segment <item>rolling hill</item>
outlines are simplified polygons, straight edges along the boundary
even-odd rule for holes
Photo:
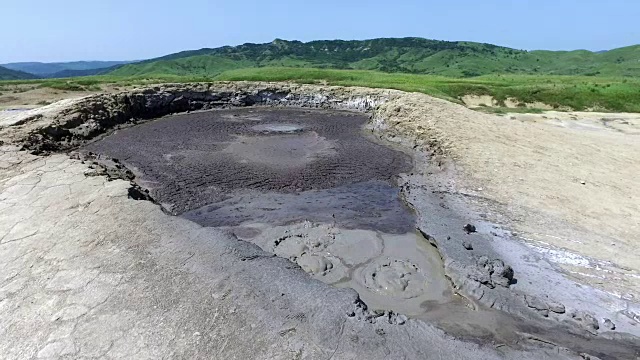
[[[32,62],[10,63],[0,65],[8,69],[25,72],[35,75],[40,78],[49,78],[70,77],[96,75],[113,70],[121,65],[132,63],[131,61],[76,61],[74,62],[66,62],[50,63]]]
[[[0,66],[0,80],[16,80],[33,79],[37,78],[37,76],[24,72],[12,70],[4,67]]]
[[[474,42],[453,42],[413,38],[385,38],[359,41],[334,40],[303,42],[277,39],[270,43],[220,47],[181,52],[132,64],[123,65],[108,74],[119,76],[168,75],[193,76],[215,76],[227,70],[261,67],[282,67],[347,69],[439,75],[453,77],[470,77],[493,74],[534,74],[557,75],[618,76],[640,77],[640,46],[633,46],[602,52],[592,52],[584,50],[568,51],[527,51]]]

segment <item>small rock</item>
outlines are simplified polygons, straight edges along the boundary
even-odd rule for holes
[[[539,298],[534,296],[529,295],[525,295],[525,301],[528,306],[537,310],[547,310],[547,312],[550,308],[548,304],[546,302]]]
[[[491,280],[490,274],[486,269],[480,268],[476,268],[474,269],[470,269],[468,273],[467,272],[467,277],[473,280],[490,288],[494,288],[495,287]]]
[[[477,259],[476,263],[481,267],[487,268],[488,270],[492,270],[493,269],[489,269],[487,267],[489,263],[489,258],[486,256],[481,256]]]
[[[588,332],[595,333],[599,328],[599,324],[596,318],[592,315],[583,311],[574,311],[571,315],[572,318],[585,328]]]
[[[586,185],[586,181],[583,180],[579,182],[581,183],[579,184]]]
[[[549,310],[553,312],[558,314],[562,314],[565,313],[566,310],[564,305],[559,303],[553,302],[547,302],[547,303],[549,306]]]
[[[605,328],[612,331],[616,329],[616,327],[614,323],[609,319],[605,318],[603,324],[604,328]]]
[[[463,247],[467,250],[473,250],[473,248],[472,244],[466,241],[462,241],[464,242],[462,243]]]
[[[408,319],[405,315],[396,315],[395,319],[393,322],[398,325],[404,325]]]
[[[497,259],[492,261],[493,272],[491,275],[491,279],[494,284],[498,285],[509,288],[513,280],[514,275],[514,271],[511,266],[505,265],[502,260]]]
[[[463,230],[468,234],[477,232],[476,231],[476,227],[474,225],[470,224],[466,224],[463,228]]]

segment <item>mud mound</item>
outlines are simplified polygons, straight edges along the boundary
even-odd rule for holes
[[[390,234],[379,231],[341,228],[332,224],[315,224],[308,221],[288,226],[273,226],[262,223],[248,223],[232,229],[238,238],[255,243],[265,250],[296,263],[316,279],[338,287],[354,289],[370,308],[377,310],[389,310],[409,316],[420,316],[429,310],[422,305],[426,302],[432,304],[445,304],[453,302],[453,293],[449,281],[445,278],[442,262],[435,248],[414,232],[398,234]]]

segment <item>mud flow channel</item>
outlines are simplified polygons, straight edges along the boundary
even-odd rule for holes
[[[170,116],[122,130],[86,146],[83,150],[117,159],[136,174],[136,181],[170,212],[205,226],[221,228],[268,251],[295,262],[315,278],[335,286],[354,288],[371,308],[396,311],[408,315],[418,316],[428,311],[427,305],[451,303],[452,295],[438,252],[423,237],[416,233],[414,215],[401,200],[394,181],[398,174],[412,170],[412,161],[409,156],[374,142],[365,135],[362,129],[367,120],[365,115],[347,112],[318,110],[245,108],[230,110],[218,110]]]

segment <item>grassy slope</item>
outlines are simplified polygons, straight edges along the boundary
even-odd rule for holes
[[[420,92],[452,101],[459,102],[461,97],[468,94],[490,95],[499,100],[514,98],[522,102],[541,102],[559,107],[568,107],[578,110],[596,109],[626,112],[640,112],[640,79],[607,77],[531,75],[489,75],[467,79],[428,75],[403,74],[361,70],[341,70],[306,68],[267,67],[263,68],[248,68],[228,70],[215,76],[140,75],[127,77],[109,76],[97,76],[69,79],[33,80],[8,81],[0,82],[0,87],[22,84],[30,84],[64,90],[88,90],[97,91],[101,84],[114,83],[121,85],[145,85],[166,82],[241,81],[290,81],[302,83],[323,83],[332,85],[389,88],[413,92]]]
[[[130,62],[118,61],[77,61],[75,62],[47,63],[33,62],[12,63],[0,65],[9,69],[30,73],[35,75],[46,76],[65,71],[85,71],[108,68]]]
[[[465,94],[491,95],[500,100],[514,98],[522,102],[541,102],[561,108],[568,107],[579,110],[592,109],[604,109],[615,111],[640,112],[640,106],[635,99],[640,95],[640,77],[640,46],[633,46],[600,53],[581,50],[568,52],[536,51],[530,52],[471,42],[448,42],[414,38],[380,39],[360,41],[315,41],[307,43],[279,40],[266,44],[247,44],[234,47],[188,51],[121,67],[108,75],[123,77],[176,79],[181,82],[184,76],[206,80],[247,80],[317,82],[348,86],[352,85],[387,88],[421,92],[455,101]]]
[[[227,71],[216,77],[215,80],[234,81],[293,81],[303,83],[326,83],[332,85],[377,87],[424,93],[446,99],[456,101],[466,94],[490,95],[499,100],[514,98],[522,102],[541,102],[558,107],[568,107],[578,110],[598,108],[614,111],[633,112],[640,112],[640,104],[636,99],[640,97],[640,79],[567,76],[497,75],[483,76],[470,79],[457,79],[435,76],[407,74],[392,74],[370,71],[284,68],[257,68]]]
[[[266,44],[247,44],[234,47],[227,47],[182,52],[136,64],[125,65],[110,74],[120,76],[145,75],[197,75],[214,76],[232,68],[271,67],[276,66],[347,69],[426,74],[454,77],[471,77],[483,75],[500,74],[618,76],[640,76],[640,46],[622,48],[603,53],[595,53],[582,50],[567,52],[537,51],[529,52],[486,44],[467,42],[450,42],[413,38],[379,39],[359,41],[315,41],[307,43],[279,40]]]
[[[173,60],[162,60],[155,62],[150,62],[137,65],[126,65],[110,73],[110,75],[117,76],[166,75],[189,76],[215,76],[227,70],[250,67],[254,64],[241,59],[235,60],[223,57],[201,55]]]
[[[34,75],[19,71],[12,70],[2,67],[0,67],[0,80],[13,80],[28,79],[32,79],[36,78]]]

